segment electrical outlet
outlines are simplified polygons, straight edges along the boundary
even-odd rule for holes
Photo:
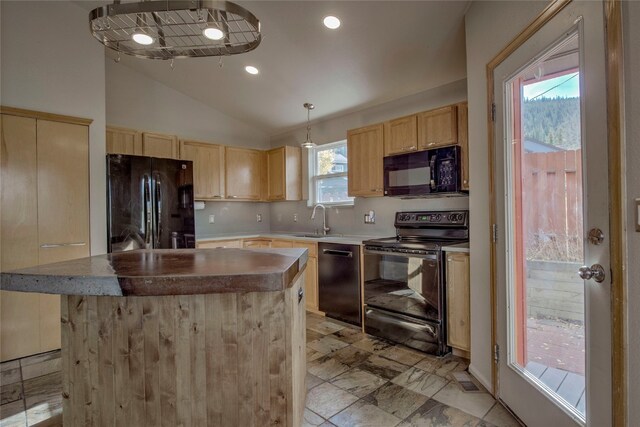
[[[375,212],[372,210],[367,213],[364,214],[364,223],[367,224],[375,224]]]
[[[258,212],[257,217],[257,222],[260,223],[262,222],[262,214],[259,214]]]
[[[212,214],[210,215],[209,216],[209,223],[212,224],[215,222],[215,216],[216,215]]]
[[[293,220],[294,222],[298,222],[298,215],[299,214],[295,213],[293,215]]]

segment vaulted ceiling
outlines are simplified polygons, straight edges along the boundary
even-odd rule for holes
[[[123,56],[120,63],[229,115],[243,120],[271,134],[276,134],[306,122],[306,112],[301,104],[309,101],[316,105],[311,118],[316,120],[354,111],[466,78],[464,17],[469,1],[244,1],[238,3],[247,8],[261,20],[264,41],[252,52],[223,58],[221,67],[217,58],[176,59],[173,70],[168,62]],[[321,21],[327,14],[341,18],[342,24],[338,30],[328,30]],[[253,77],[244,71],[245,65],[256,65],[261,73]],[[113,52],[107,50],[107,56],[114,58]]]

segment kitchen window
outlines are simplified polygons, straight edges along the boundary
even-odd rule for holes
[[[347,157],[347,145],[346,140],[323,145],[312,148],[309,152],[310,157],[309,172],[310,182],[309,199],[311,204],[321,203],[327,205],[353,205],[353,198],[348,196]]]

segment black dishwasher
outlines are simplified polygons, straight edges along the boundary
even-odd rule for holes
[[[318,246],[319,294],[319,309],[329,317],[360,326],[361,322],[361,312],[362,306],[360,288],[360,246],[352,245],[319,242]]]

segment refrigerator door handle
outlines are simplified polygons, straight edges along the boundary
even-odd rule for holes
[[[156,174],[155,178],[156,206],[156,223],[154,228],[155,230],[155,242],[154,247],[159,248],[161,242],[160,238],[162,231],[162,202],[162,185],[159,174]]]
[[[148,175],[145,174],[143,178],[144,206],[145,242],[145,248],[149,250],[152,246],[152,217],[151,194],[151,181]]]

